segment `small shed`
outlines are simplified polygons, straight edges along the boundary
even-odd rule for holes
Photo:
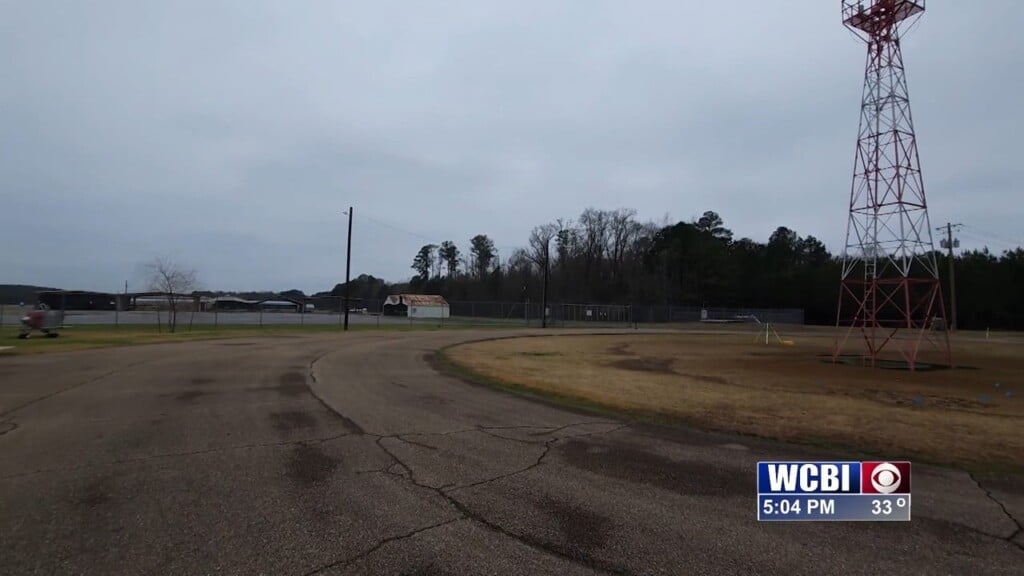
[[[383,305],[383,314],[387,315],[406,316],[410,318],[450,318],[450,306],[443,297],[438,295],[400,294],[388,296]]]

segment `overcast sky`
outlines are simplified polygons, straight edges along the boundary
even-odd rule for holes
[[[576,216],[585,208],[634,208],[643,220],[689,220],[710,209],[718,211],[735,234],[763,241],[780,224],[821,239],[836,252],[844,237],[865,50],[841,25],[839,1],[815,0],[704,2],[688,1],[413,1],[61,2],[0,1],[0,282],[105,290],[143,288],[140,264],[161,253],[197,269],[206,289],[327,290],[344,276],[345,207],[355,206],[353,271],[404,281],[416,250],[429,241],[455,240],[464,251],[475,233],[489,234],[506,257],[535,224]],[[1001,250],[1022,239],[1024,41],[1024,3],[1014,0],[977,2],[935,2],[903,45],[933,227],[950,220],[965,223],[963,246]]]

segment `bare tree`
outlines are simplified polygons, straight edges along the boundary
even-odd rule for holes
[[[547,310],[548,288],[550,265],[550,248],[551,240],[557,237],[561,225],[548,223],[534,228],[529,239],[530,251],[528,257],[541,269],[543,281],[542,286],[542,327],[547,327]]]
[[[149,290],[163,294],[167,299],[169,312],[168,317],[168,328],[170,332],[174,332],[177,324],[178,296],[189,294],[197,288],[197,276],[195,270],[184,267],[166,257],[155,257],[146,267],[149,277]]]
[[[639,226],[634,219],[636,214],[636,210],[623,208],[610,213],[610,234],[608,250],[612,266],[611,270],[613,282],[619,280],[623,268],[627,250],[633,239],[638,233]]]
[[[528,257],[543,271],[544,267],[548,265],[550,261],[550,241],[557,236],[560,228],[557,224],[543,224],[545,225],[536,226],[532,231],[529,238],[529,248]]]
[[[531,275],[534,263],[530,254],[524,248],[516,248],[509,257],[506,263],[506,269],[509,276],[517,276],[526,279]]]
[[[580,216],[579,221],[583,234],[584,274],[582,280],[587,283],[596,283],[601,281],[601,270],[608,241],[610,218],[608,212],[588,207]]]

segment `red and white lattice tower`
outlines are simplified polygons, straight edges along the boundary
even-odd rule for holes
[[[935,331],[935,317],[942,317],[944,308],[919,159],[900,44],[901,33],[925,11],[925,0],[842,0],[843,23],[867,43],[867,60],[842,272],[837,324],[848,328],[836,343],[835,358],[854,350],[872,367],[884,355],[902,359],[914,370],[924,343],[931,342],[947,364],[951,362],[948,334],[943,326]]]

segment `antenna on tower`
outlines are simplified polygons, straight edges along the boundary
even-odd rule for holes
[[[948,335],[943,318],[944,305],[919,159],[900,44],[901,34],[925,12],[925,0],[842,0],[843,23],[868,45],[859,129],[850,197],[846,242],[844,248],[837,325],[848,328],[836,343],[833,359],[839,358],[854,332],[863,340],[863,363],[874,366],[885,351],[898,351],[909,368],[914,370],[923,343],[930,342],[952,364]]]

